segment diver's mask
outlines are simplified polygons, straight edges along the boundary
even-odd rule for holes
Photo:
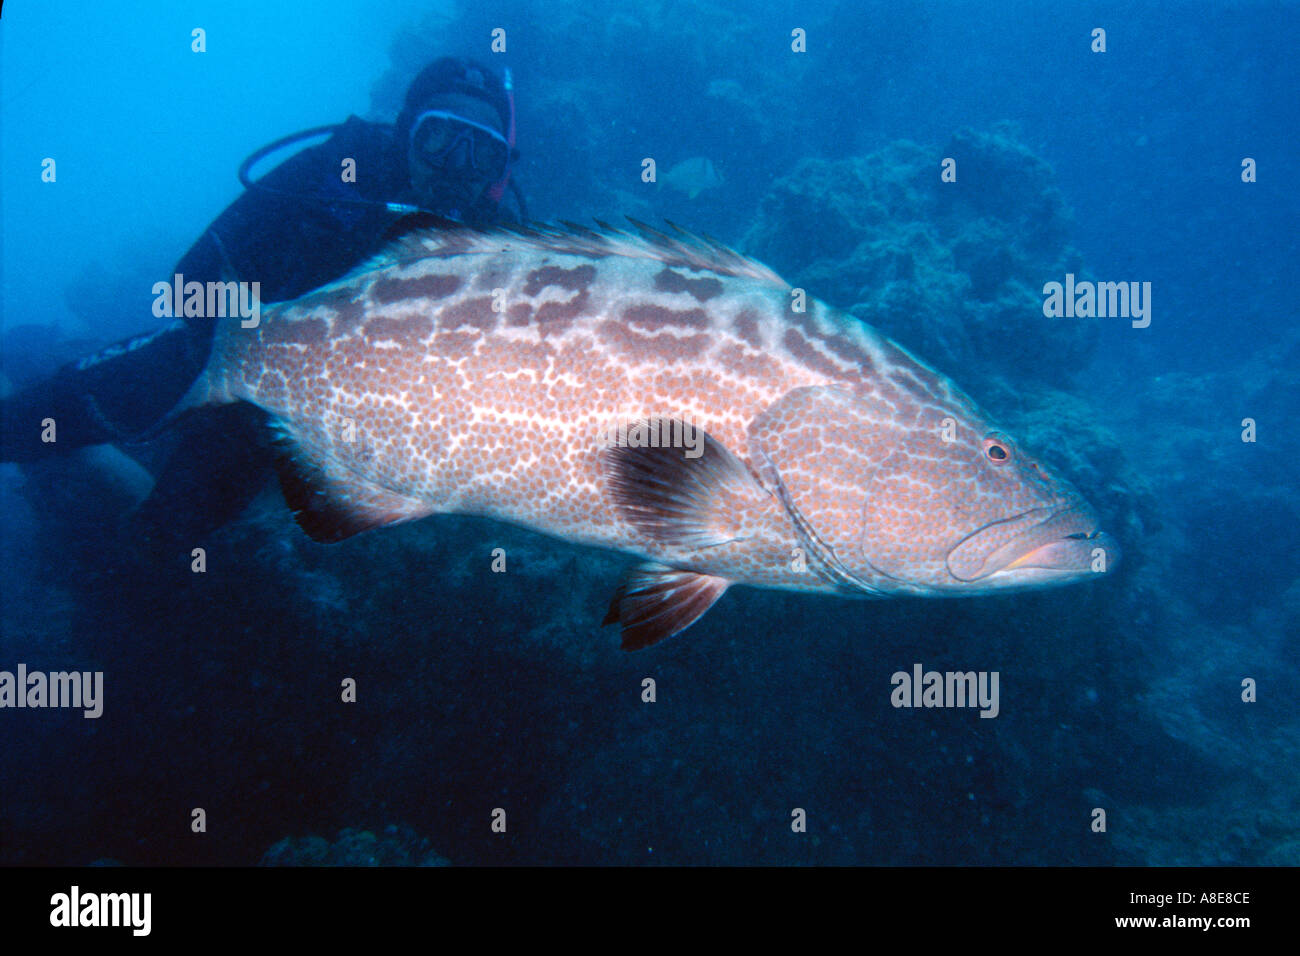
[[[428,165],[459,177],[473,176],[489,183],[504,178],[512,150],[506,137],[496,130],[446,110],[432,109],[418,115],[411,126],[410,143],[412,150]]]

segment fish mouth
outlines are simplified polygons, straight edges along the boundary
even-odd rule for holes
[[[1011,586],[1069,580],[1087,574],[1111,571],[1120,558],[1120,550],[1115,538],[1100,529],[1097,517],[1090,507],[1072,502],[1062,507],[1035,509],[987,524],[966,537],[949,552],[947,562],[949,571],[957,580],[968,583],[981,581],[994,586]]]

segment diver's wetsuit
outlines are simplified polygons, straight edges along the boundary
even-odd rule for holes
[[[260,283],[260,301],[269,303],[296,298],[339,277],[378,251],[393,233],[399,217],[383,203],[411,201],[405,155],[393,142],[393,127],[351,117],[324,143],[299,151],[260,180],[231,205],[210,226],[173,269],[188,282],[241,280]],[[211,346],[214,319],[188,317],[150,334],[132,338],[58,370],[55,374],[0,401],[0,461],[34,461],[93,444],[130,441],[159,423],[191,387],[206,363]],[[489,200],[464,218],[472,224],[487,225],[499,212]],[[48,417],[56,422],[57,442],[41,441],[42,421]],[[356,161],[356,183],[342,182],[343,159]],[[373,206],[329,201],[333,198],[373,200]]]

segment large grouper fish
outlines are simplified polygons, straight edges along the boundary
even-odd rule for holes
[[[1080,494],[1002,432],[954,384],[860,321],[792,289],[767,267],[703,237],[633,223],[632,230],[545,225],[484,233],[462,228],[411,233],[353,273],[300,299],[265,307],[255,328],[236,318],[220,321],[209,364],[187,405],[249,401],[271,415],[281,452],[280,483],[301,527],[315,540],[338,541],[364,530],[444,512],[490,516],[571,541],[629,552],[640,559],[617,590],[605,623],[620,623],[624,648],[641,648],[686,629],[733,584],[864,597],[970,595],[1078,581],[1115,567],[1119,549]]]

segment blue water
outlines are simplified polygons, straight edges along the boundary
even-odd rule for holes
[[[1081,487],[1126,548],[1121,569],[1094,584],[994,598],[863,603],[736,587],[687,633],[630,656],[599,623],[625,560],[477,518],[436,518],[326,546],[305,539],[270,484],[245,514],[205,539],[207,571],[192,574],[188,552],[158,553],[142,544],[125,497],[90,484],[84,458],[28,469],[0,466],[0,668],[103,670],[105,714],[0,709],[0,863],[252,863],[333,862],[863,864],[1300,864],[1296,753],[1300,745],[1300,552],[1296,549],[1298,178],[1300,7],[1287,3],[1144,4],[786,3],[354,3],[334,1],[303,10],[297,4],[7,3],[2,24],[3,373],[25,381],[89,350],[154,326],[150,289],[241,189],[234,170],[250,151],[286,133],[348,117],[392,120],[410,76],[436,55],[469,55],[515,73],[521,183],[534,219],[672,221],[741,247],[832,303],[879,325],[956,381]],[[1122,318],[1045,319],[1039,289],[1069,271],[1096,280],[1151,282],[1151,326],[1139,330]],[[1000,673],[1000,713],[891,707],[891,674],[924,668]],[[689,157],[708,157],[723,180],[695,196],[641,180],[643,158],[665,171]],[[958,182],[939,185],[940,161],[956,156]],[[507,575],[488,572],[495,547],[511,555]],[[206,30],[207,52],[190,51],[193,28]],[[339,701],[344,679],[357,681],[356,703]],[[506,29],[506,53],[488,49],[496,27]],[[57,160],[57,182],[41,181],[44,158]],[[206,811],[207,833],[191,831],[194,808]]]

